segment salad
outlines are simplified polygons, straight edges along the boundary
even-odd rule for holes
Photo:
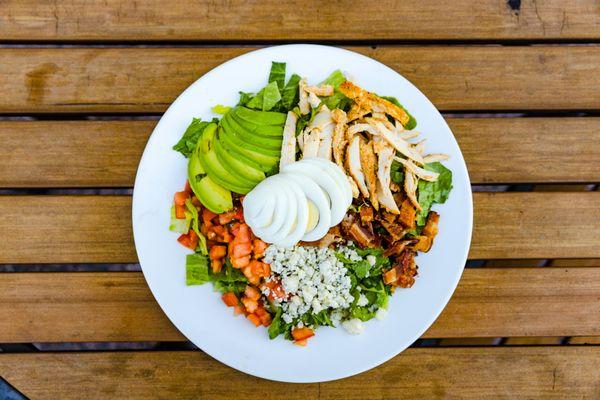
[[[183,190],[174,194],[170,230],[179,233],[178,241],[191,251],[186,260],[186,285],[211,283],[226,305],[258,327],[266,327],[271,340],[281,335],[303,347],[320,326],[342,327],[351,334],[361,334],[366,320],[385,318],[390,297],[396,290],[411,288],[417,275],[416,254],[430,250],[438,231],[439,214],[431,209],[433,205],[446,202],[452,187],[452,173],[441,162],[449,158],[442,154],[426,154],[424,140],[420,140],[415,118],[393,97],[378,95],[362,88],[337,69],[320,84],[310,85],[306,79],[294,73],[286,81],[286,63],[273,62],[266,85],[257,93],[241,92],[236,106],[216,105],[212,111],[221,117],[210,120],[193,119],[174,149],[188,159],[188,179]]]

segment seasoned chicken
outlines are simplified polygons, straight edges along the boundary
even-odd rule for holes
[[[413,205],[421,212],[422,208],[418,202],[416,194],[418,179],[413,173],[408,170],[405,170],[405,175],[404,188],[407,196]]]
[[[321,101],[318,96],[313,93],[309,93],[308,96],[308,102],[311,108],[317,108],[321,103]]]
[[[347,143],[345,136],[346,125],[347,121],[347,117],[346,113],[342,110],[338,109],[334,109],[331,113],[332,118],[336,124],[334,129],[332,141],[333,153],[334,162],[344,170],[344,156]]]
[[[351,106],[351,107],[348,113],[348,121],[355,121],[353,120],[359,119],[366,115],[371,111],[363,109],[356,103]]]
[[[303,135],[303,158],[317,157],[318,152],[320,143],[320,130],[318,129],[309,130],[308,128],[305,128]]]
[[[377,184],[376,171],[377,159],[373,147],[373,141],[366,141],[362,140],[360,143],[360,158],[361,166],[370,195],[369,198],[372,206],[377,210],[379,209],[379,203],[376,190]]]
[[[349,173],[356,183],[360,191],[365,198],[369,198],[369,192],[365,181],[365,177],[361,167],[360,152],[360,142],[365,140],[359,135],[356,135],[349,144],[346,155],[346,169]]]
[[[323,158],[331,160],[332,156],[332,144],[333,134],[335,127],[335,123],[332,118],[331,111],[324,105],[323,105],[310,123],[308,127],[309,130],[319,130],[319,145],[317,157]]]
[[[444,161],[449,159],[449,156],[444,154],[429,154],[425,156],[424,155],[423,159],[426,164],[435,162]]]
[[[407,140],[415,138],[419,136],[420,132],[412,130],[405,130],[401,123],[399,121],[395,121],[394,129],[392,131],[396,132],[402,140]]]
[[[364,123],[362,124],[358,123],[360,124],[356,124],[350,125],[346,131],[346,138],[349,142],[356,133],[365,132],[375,136],[379,134],[378,130],[373,126],[370,124]]]
[[[380,112],[384,112],[402,123],[402,125],[406,125],[409,120],[409,116],[403,109],[388,101],[355,85],[351,81],[346,81],[341,84],[339,89],[342,93],[356,102],[361,108]]]
[[[404,165],[405,169],[413,174],[420,179],[427,181],[433,182],[438,180],[439,173],[432,171],[426,170],[422,168],[417,166],[410,160],[404,159],[399,157],[395,157],[395,160]]]
[[[301,114],[304,115],[308,114],[310,111],[310,107],[308,101],[308,94],[306,91],[307,83],[306,78],[302,78],[299,82],[299,104],[298,104]]]
[[[391,166],[393,162],[395,151],[392,147],[388,145],[379,138],[375,138],[377,139],[374,144],[374,150],[378,157],[377,182],[377,195],[380,204],[391,213],[395,214],[399,214],[400,212],[391,192]]]
[[[424,152],[425,148],[426,139],[424,139],[413,145],[413,150],[415,150],[418,154],[422,156]]]
[[[330,85],[324,84],[326,85],[316,86],[310,86],[305,88],[305,89],[308,93],[312,93],[318,96],[324,96],[322,97],[332,96],[334,92],[334,89],[332,85]]]
[[[375,127],[379,135],[395,148],[399,152],[408,158],[411,159],[421,165],[423,164],[423,160],[420,154],[416,152],[411,148],[410,144],[398,136],[396,132],[393,132],[386,128],[384,124],[376,119],[368,118],[369,123]]]
[[[296,131],[297,117],[295,113],[290,111],[288,113],[283,132],[282,149],[281,147],[280,169],[284,166],[291,163],[295,162],[296,144]]]

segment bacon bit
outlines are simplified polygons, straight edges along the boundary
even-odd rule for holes
[[[380,221],[380,222],[383,228],[390,234],[391,238],[391,242],[396,242],[396,241],[401,239],[405,236],[406,232],[406,231],[402,225],[395,223],[391,223],[385,220]]]
[[[390,247],[385,250],[383,254],[384,256],[389,257],[395,255],[400,255],[407,247],[416,243],[416,240],[412,239],[401,241],[395,243]]]
[[[399,273],[398,286],[405,288],[410,288],[414,284],[417,273],[417,268],[415,264],[414,259],[415,253],[411,251],[407,250],[401,254],[399,261]]]
[[[362,247],[370,247],[374,245],[374,241],[375,239],[374,235],[369,232],[364,228],[355,222],[353,223],[348,232],[357,243]]]
[[[418,251],[427,252],[431,249],[432,241],[430,237],[426,236],[418,236],[414,239],[416,239],[419,241],[411,248],[415,251]]]
[[[367,205],[362,205],[364,206],[361,206],[359,214],[362,222],[369,222],[373,221],[374,215],[374,211],[372,207]]]

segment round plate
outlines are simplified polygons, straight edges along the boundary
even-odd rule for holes
[[[136,249],[145,278],[158,303],[176,327],[199,348],[221,362],[246,373],[267,379],[290,382],[319,382],[347,377],[378,366],[401,352],[422,335],[438,316],[450,298],[461,276],[469,248],[472,226],[472,197],[467,169],[459,148],[447,124],[431,102],[410,82],[388,67],[368,57],[340,48],[312,45],[284,45],[250,52],[227,62],[201,77],[180,95],[161,118],[148,142],[138,169],[133,198],[133,227]],[[168,230],[173,194],[182,189],[186,180],[187,160],[172,149],[193,118],[212,119],[211,107],[218,104],[235,105],[239,99],[238,91],[255,92],[265,85],[272,61],[286,62],[288,74],[295,73],[308,78],[309,83],[318,83],[336,69],[341,69],[363,88],[381,95],[395,96],[418,120],[417,128],[427,140],[427,153],[448,153],[451,159],[444,164],[453,171],[453,189],[447,202],[433,208],[440,213],[439,233],[430,252],[418,256],[419,274],[412,289],[398,289],[391,299],[386,319],[367,321],[365,332],[357,336],[350,335],[342,328],[319,328],[307,347],[299,347],[281,338],[270,340],[265,329],[255,327],[244,318],[233,316],[232,308],[227,308],[210,285],[185,286],[185,258],[188,253],[176,240],[178,235]]]

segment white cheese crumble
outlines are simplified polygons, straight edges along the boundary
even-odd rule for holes
[[[372,268],[376,263],[376,257],[373,255],[368,255],[367,254],[366,259]]]
[[[354,335],[358,335],[362,333],[365,330],[363,322],[359,319],[355,318],[343,322],[342,327],[349,333]]]
[[[348,308],[355,298],[350,294],[351,282],[344,264],[335,257],[335,252],[328,248],[322,248],[311,246],[295,246],[291,248],[287,248],[271,245],[265,251],[264,262],[269,263],[272,272],[278,274],[283,288],[290,296],[287,301],[275,300],[282,308],[282,319],[287,323],[308,312],[317,313],[325,309],[341,309]],[[353,250],[342,247],[337,250],[343,252],[344,256],[361,258]]]
[[[376,313],[375,316],[375,318],[379,320],[383,320],[387,315],[387,310],[384,308],[379,308]]]
[[[364,294],[360,294],[359,298],[357,302],[357,305],[362,307],[368,305],[369,303],[368,299],[367,298]]]

